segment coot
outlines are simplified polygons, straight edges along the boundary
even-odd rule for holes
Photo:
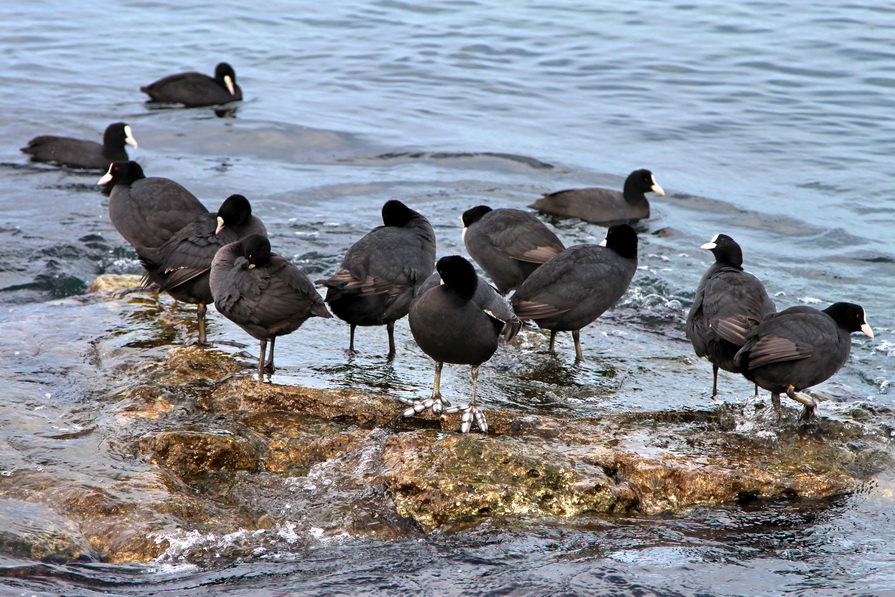
[[[656,181],[651,171],[646,169],[633,171],[626,179],[623,191],[600,188],[585,188],[564,190],[546,194],[530,206],[543,213],[567,217],[576,217],[592,223],[605,224],[620,222],[629,222],[648,218],[650,214],[650,205],[644,193],[651,191],[663,196],[665,192]]]
[[[810,421],[817,417],[817,406],[815,400],[795,393],[826,380],[835,374],[847,361],[851,346],[851,333],[860,331],[873,339],[873,334],[862,307],[853,303],[837,302],[822,311],[806,306],[792,307],[770,316],[747,334],[745,344],[735,355],[736,364],[746,378],[772,393],[773,405],[779,416],[781,410],[779,394],[783,393],[804,406],[799,420]],[[730,322],[722,322],[722,326],[736,326]]]
[[[550,353],[553,349],[557,331],[572,331],[576,353],[576,361],[581,361],[580,329],[592,322],[617,301],[627,289],[637,268],[637,235],[627,223],[609,227],[605,240],[598,245],[577,245],[567,249],[537,269],[521,285],[510,300],[519,319],[535,321],[539,327],[550,330]]]
[[[129,160],[125,145],[137,146],[130,126],[122,122],[109,124],[105,131],[102,144],[94,141],[48,135],[38,136],[29,141],[26,147],[21,148],[22,152],[30,155],[32,161],[51,162],[73,168],[95,170],[107,170],[114,161]]]
[[[386,325],[389,342],[389,359],[395,355],[394,322],[408,314],[411,301],[417,289],[434,270],[436,241],[434,231],[426,218],[397,200],[389,200],[382,207],[383,225],[375,228],[355,243],[348,251],[336,273],[328,279],[320,281],[327,289],[325,300],[334,314],[350,324],[349,352],[354,352],[354,336],[356,326]]]
[[[713,365],[712,397],[717,394],[717,380],[719,367],[727,371],[739,373],[734,357],[745,342],[747,334],[769,315],[776,311],[775,305],[762,284],[755,276],[742,270],[743,258],[741,247],[728,235],[718,234],[709,242],[699,248],[713,252],[716,261],[707,269],[698,286],[686,323],[685,332],[698,356],[707,358]],[[723,333],[718,330],[721,320],[734,320],[737,326],[722,326]]]
[[[263,235],[253,234],[218,250],[212,262],[209,283],[217,310],[261,342],[258,366],[258,379],[262,382],[265,366],[270,372],[274,372],[274,351],[276,338],[294,332],[311,316],[331,318],[321,297],[308,277],[297,267],[279,255],[272,253],[269,240]],[[269,340],[270,344],[269,357],[265,364],[265,353]]]
[[[174,181],[159,177],[146,177],[140,165],[133,161],[114,162],[106,174],[97,181],[101,185],[113,185],[109,197],[109,217],[118,232],[134,247],[159,247],[185,226],[195,221],[201,216],[208,214],[207,208],[189,191]]]
[[[176,300],[197,304],[198,336],[198,344],[206,344],[205,320],[206,306],[214,301],[209,282],[211,265],[216,252],[222,247],[252,234],[266,235],[266,230],[261,220],[252,215],[250,203],[243,195],[233,194],[225,200],[216,214],[204,214],[180,230],[159,248],[137,248],[137,252],[146,271],[144,281],[157,283],[160,291],[166,291]]]
[[[216,65],[214,78],[198,72],[186,72],[167,76],[141,88],[142,91],[150,96],[150,101],[182,104],[187,107],[196,107],[222,104],[234,101],[242,100],[242,90],[236,83],[236,77],[234,69],[227,62],[222,62]]]
[[[503,295],[516,288],[539,266],[564,250],[564,245],[555,234],[531,213],[516,209],[492,209],[484,204],[465,211],[461,219],[464,226],[462,238],[469,254],[487,274]]]
[[[410,406],[404,411],[403,416],[411,416],[430,408],[435,412],[462,412],[461,432],[469,432],[473,422],[484,432],[489,431],[486,419],[476,401],[478,370],[480,365],[492,357],[498,346],[498,338],[502,335],[509,341],[522,326],[507,301],[488,285],[479,279],[471,263],[459,255],[440,258],[436,267],[442,284],[426,282],[424,291],[412,302],[409,314],[409,324],[414,338],[421,350],[436,361],[433,391],[431,398],[416,400],[401,400]],[[440,392],[440,376],[444,362],[472,365],[472,394],[468,404],[451,408]]]

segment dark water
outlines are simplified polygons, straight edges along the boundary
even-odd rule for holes
[[[0,460],[3,474],[39,469],[83,485],[105,485],[149,467],[125,459],[106,431],[117,418],[99,377],[115,365],[115,355],[99,360],[95,338],[125,330],[134,344],[148,339],[146,328],[118,318],[118,306],[81,297],[97,273],[139,271],[133,255],[111,226],[93,174],[28,164],[17,148],[42,132],[97,139],[109,121],[126,120],[141,146],[131,152],[149,174],[176,179],[213,207],[234,191],[248,195],[278,251],[296,260],[313,278],[333,272],[347,246],[374,225],[384,200],[398,198],[430,217],[439,238],[439,254],[463,253],[458,215],[474,204],[523,208],[542,192],[575,186],[620,186],[627,171],[649,166],[669,195],[653,199],[653,218],[640,224],[641,268],[619,307],[581,333],[587,360],[574,367],[570,339],[561,337],[558,361],[544,361],[544,336],[531,330],[482,369],[480,390],[488,405],[512,410],[564,414],[706,408],[711,369],[693,358],[681,327],[693,290],[710,259],[697,247],[720,231],[743,245],[748,269],[763,279],[780,307],[847,300],[863,304],[877,338],[855,338],[851,360],[836,377],[818,388],[824,417],[859,417],[872,433],[893,428],[891,405],[895,203],[895,126],[892,119],[895,9],[883,6],[626,2],[615,7],[566,2],[514,7],[463,1],[425,4],[388,1],[331,5],[141,2],[119,4],[8,1],[0,4],[0,133],[0,341],[5,400],[0,401]],[[831,501],[767,504],[700,510],[679,517],[606,519],[497,527],[395,543],[287,532],[255,557],[196,568],[183,555],[199,544],[225,552],[228,538],[182,535],[182,545],[153,566],[63,565],[8,559],[0,589],[11,594],[419,594],[895,594],[893,476],[887,471],[861,493]],[[280,371],[273,381],[320,387],[359,387],[412,397],[428,391],[433,366],[413,345],[405,321],[398,324],[398,359],[386,364],[384,330],[360,329],[361,355],[346,361],[347,329],[332,321],[313,320],[277,346]],[[210,72],[220,58],[233,63],[246,97],[233,118],[217,118],[211,109],[151,110],[137,88],[169,72],[192,69]],[[578,221],[550,221],[567,245],[600,240],[606,229]],[[209,339],[254,344],[236,327],[213,313]],[[448,367],[443,388],[449,397],[469,391],[468,372]],[[732,376],[723,377],[721,400],[742,402],[750,392]],[[1,519],[22,524],[21,503],[9,501]],[[164,354],[147,348],[146,360]]]

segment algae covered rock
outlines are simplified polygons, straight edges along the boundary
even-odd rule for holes
[[[656,515],[757,499],[821,498],[854,491],[891,463],[891,440],[884,430],[875,435],[859,424],[825,418],[822,430],[782,425],[754,406],[712,406],[698,411],[614,413],[592,418],[488,410],[490,434],[458,434],[459,414],[402,418],[403,405],[390,394],[344,389],[317,389],[253,381],[250,370],[218,348],[171,345],[189,333],[195,314],[160,302],[152,293],[112,294],[123,281],[109,284],[108,310],[128,322],[96,339],[96,392],[88,399],[98,422],[84,432],[101,434],[105,453],[114,462],[102,475],[22,469],[0,477],[0,499],[11,514],[0,540],[5,552],[47,561],[98,560],[117,562],[154,560],[220,562],[220,558],[252,557],[260,550],[297,549],[320,538],[365,535],[388,541],[438,531],[457,531],[476,524],[528,521],[558,525],[619,514]]]
[[[451,434],[447,435],[427,431],[397,434],[387,441],[384,456],[387,480],[400,514],[411,517],[427,530],[493,517],[571,517],[600,512],[628,511],[637,505],[637,498],[630,488],[613,480],[601,467],[577,461],[541,440],[528,441],[518,438]]]
[[[151,456],[153,462],[170,469],[182,477],[194,476],[211,471],[259,471],[262,447],[246,439],[224,432],[215,432],[178,430],[158,433],[146,440],[145,449]]]

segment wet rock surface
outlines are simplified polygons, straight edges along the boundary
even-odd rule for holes
[[[846,423],[824,418],[820,427],[800,427],[792,420],[778,423],[772,410],[760,404],[708,407],[703,411],[626,413],[594,418],[555,417],[487,410],[490,434],[459,434],[459,415],[401,417],[403,406],[393,396],[356,391],[317,389],[258,382],[234,358],[212,347],[157,345],[137,363],[127,357],[128,344],[99,351],[108,399],[115,405],[106,430],[121,458],[134,461],[127,475],[103,488],[38,473],[16,474],[0,478],[0,500],[32,524],[0,533],[5,551],[49,561],[98,560],[117,562],[186,558],[201,563],[209,558],[232,557],[299,544],[308,536],[364,535],[387,539],[434,531],[455,531],[471,525],[509,519],[569,520],[592,516],[674,514],[701,507],[760,499],[820,498],[854,491],[890,462],[888,443]],[[129,318],[159,308],[148,292],[117,299],[112,292],[136,280],[124,277],[93,288],[120,304]],[[148,350],[141,343],[129,350]]]

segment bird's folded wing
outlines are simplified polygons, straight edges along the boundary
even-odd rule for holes
[[[538,246],[514,255],[511,254],[512,257],[520,261],[535,263],[544,263],[560,253],[562,251],[556,247],[546,246]]]
[[[812,353],[811,346],[799,344],[788,339],[776,336],[766,336],[759,339],[749,350],[749,370],[774,363],[798,360],[810,357]]]
[[[758,325],[759,321],[755,319],[742,314],[738,314],[711,321],[708,325],[723,339],[737,346],[743,346],[746,342],[748,333]]]
[[[561,308],[550,304],[531,301],[520,300],[514,302],[514,309],[517,316],[521,319],[530,319],[534,320],[543,319],[560,315],[570,310],[570,308]]]

